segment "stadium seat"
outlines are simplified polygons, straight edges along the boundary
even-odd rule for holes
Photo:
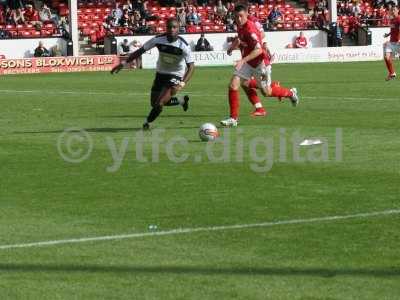
[[[29,31],[23,31],[22,33],[22,37],[31,37],[33,34],[33,32]]]
[[[292,28],[292,24],[290,23],[285,23],[284,25],[284,29],[287,30],[291,30]]]

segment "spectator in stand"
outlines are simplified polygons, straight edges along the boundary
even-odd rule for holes
[[[34,51],[34,57],[46,57],[50,56],[50,55],[49,51],[45,48],[42,41],[39,41],[39,45],[38,46]]]
[[[226,14],[227,16],[228,10],[223,4],[221,0],[218,0],[217,4],[214,7],[214,11],[217,16],[221,19],[225,19]]]
[[[24,15],[25,21],[30,24],[35,25],[40,25],[42,24],[39,19],[39,14],[37,10],[35,10],[31,4],[27,4],[25,8]]]
[[[134,17],[136,22],[140,24],[141,20],[143,19],[141,14],[139,10],[134,10],[133,13]]]
[[[70,30],[68,20],[65,18],[61,18],[58,28],[58,29],[60,33],[64,39],[68,39],[68,41],[71,37],[70,36]]]
[[[201,33],[201,37],[199,38],[195,47],[195,51],[213,51],[213,47],[210,45],[209,41],[205,38],[204,33]]]
[[[42,6],[42,7],[39,11],[39,20],[43,23],[51,23],[52,15],[50,10],[44,2]]]
[[[116,14],[112,15],[117,19],[117,24],[119,21],[119,20],[123,15],[123,11],[122,7],[123,7],[120,3],[116,2],[116,8],[112,11]]]
[[[123,12],[123,14],[119,20],[119,24],[118,25],[122,27],[128,27],[129,15],[128,9],[124,9]]]
[[[146,34],[152,34],[152,30],[151,27],[148,26],[147,23],[146,19],[142,19],[140,23],[140,25],[136,32],[136,33],[145,35]]]
[[[361,15],[361,5],[360,1],[358,1],[353,5],[353,9],[352,13],[357,17],[360,13]]]
[[[201,23],[201,19],[196,10],[194,7],[189,7],[189,13],[187,15],[187,22],[191,22],[195,25],[199,25]]]
[[[128,23],[128,28],[132,31],[134,32],[139,28],[140,24],[139,20],[136,20],[135,16],[136,15],[132,14],[129,16]]]
[[[316,27],[316,28],[321,29],[326,28],[328,22],[327,21],[323,12],[315,10],[313,15],[312,17],[312,21],[316,22],[314,23]]]
[[[124,39],[122,43],[119,45],[118,50],[118,55],[121,57],[127,57],[130,52],[130,47],[127,39]]]
[[[234,12],[235,4],[231,1],[228,0],[226,3],[226,5],[225,5],[228,10],[228,12],[234,13],[232,12]]]
[[[327,9],[328,5],[327,7],[327,1],[325,0],[319,0],[316,6],[317,11],[325,11],[323,10]]]
[[[127,9],[129,13],[130,15],[133,10],[133,6],[131,1],[129,0],[127,0],[125,5],[123,5],[123,10]]]
[[[230,11],[229,11],[226,17],[225,21],[226,27],[226,31],[229,32],[234,32],[235,30],[235,23],[233,13]]]
[[[15,24],[14,19],[14,13],[8,6],[4,12],[4,24],[8,25],[12,25]]]
[[[349,20],[349,34],[351,38],[355,40],[357,36],[357,32],[359,24],[359,20],[356,16],[352,15],[351,15],[348,20]]]
[[[269,28],[272,28],[277,25],[277,24],[281,22],[279,21],[282,17],[282,13],[280,12],[279,8],[278,8],[274,6],[270,13],[269,14],[267,19],[268,19]]]
[[[107,34],[107,29],[106,31],[105,27],[100,25],[98,31],[96,31],[96,36],[97,44],[102,44],[104,43],[104,39]]]
[[[186,29],[186,33],[196,33],[196,25],[193,24],[193,22],[189,21],[187,26]]]
[[[22,10],[20,9],[16,9],[18,10],[11,10],[13,21],[14,24],[16,25],[21,24],[25,24],[26,22],[24,14]]]
[[[119,18],[117,16],[117,12],[114,10],[113,9],[111,16],[109,16],[109,22],[110,28],[113,27],[117,27],[119,23]]]
[[[177,11],[177,18],[179,26],[179,29],[180,33],[185,33],[186,31],[186,14],[184,8],[178,8]]]
[[[148,11],[147,6],[147,1],[137,0],[135,1],[134,2],[133,9],[139,11],[139,12],[142,17],[147,19],[149,16],[147,12]]]

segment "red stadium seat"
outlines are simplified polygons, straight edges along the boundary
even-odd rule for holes
[[[292,28],[292,23],[285,23],[284,25],[284,29],[287,30],[291,30]]]
[[[30,31],[23,31],[22,33],[22,37],[31,37],[32,36],[32,32]]]
[[[224,32],[225,30],[225,26],[221,25],[216,25],[212,26],[213,31],[218,32]]]
[[[90,33],[91,29],[88,27],[86,27],[82,29],[82,33],[83,35],[88,36]]]

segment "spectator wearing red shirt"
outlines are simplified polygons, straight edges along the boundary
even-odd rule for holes
[[[39,19],[39,15],[37,10],[35,10],[31,4],[27,4],[25,8],[24,17],[25,21],[33,25],[37,24],[38,23],[42,24],[41,23]]]
[[[303,32],[300,32],[300,34],[295,40],[295,45],[294,43],[295,48],[307,48],[308,45],[307,38],[305,37]]]
[[[196,33],[196,26],[192,23],[194,22],[189,21],[187,26],[186,27],[186,33]]]
[[[288,48],[307,48],[308,44],[307,38],[305,37],[303,32],[300,32],[299,36],[296,37],[293,43],[288,44],[287,47]]]

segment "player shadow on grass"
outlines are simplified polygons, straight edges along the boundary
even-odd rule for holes
[[[101,127],[97,128],[83,128],[81,129],[87,132],[100,133],[109,133],[124,132],[128,132],[130,131],[135,132],[143,130],[142,127],[137,127],[121,128],[115,127],[117,128],[105,127]],[[59,134],[64,132],[66,130],[62,129],[64,130],[32,131],[16,131],[12,133],[14,134]],[[152,129],[189,129],[198,128],[198,126],[180,126],[178,125],[174,127],[170,126],[164,127],[155,127]],[[74,132],[78,133],[81,131],[77,130],[70,130],[69,133],[74,133]]]
[[[206,114],[201,115],[197,114],[196,115],[184,114],[180,114],[172,115],[166,114],[161,116],[163,117],[161,118],[177,118],[181,119],[186,118],[217,118],[221,116],[216,114],[215,115],[209,114],[206,115]],[[105,118],[133,118],[144,119],[148,116],[146,115],[140,115],[131,114],[127,115],[106,115],[100,116],[98,117]]]
[[[246,276],[250,275],[267,276],[315,276],[324,277],[347,276],[380,277],[395,277],[400,276],[400,268],[379,268],[375,269],[347,268],[330,268],[304,268],[270,267],[240,268],[222,267],[222,268],[194,266],[126,266],[116,265],[112,266],[98,265],[77,265],[55,264],[12,264],[0,263],[0,272],[79,272],[102,273],[132,273],[155,274],[171,274],[184,275],[188,274],[199,275],[233,275]]]

